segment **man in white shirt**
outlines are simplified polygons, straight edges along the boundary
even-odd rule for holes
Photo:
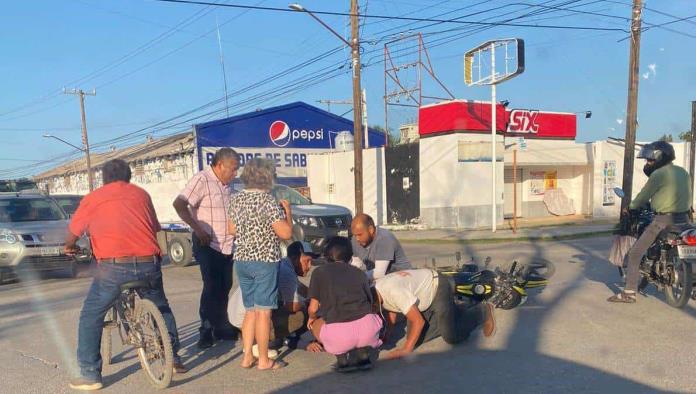
[[[287,249],[287,257],[281,259],[278,275],[279,308],[274,310],[272,314],[272,327],[270,341],[279,342],[293,334],[301,334],[305,328],[307,307],[306,303],[307,287],[299,281],[297,277],[305,277],[310,270],[313,260],[317,255],[313,253],[310,243],[297,241],[289,245]],[[240,329],[246,312],[242,300],[241,292],[238,287],[229,299],[229,315],[231,324]],[[316,345],[312,345],[312,351]],[[256,344],[254,350],[256,351]]]
[[[454,291],[449,279],[430,269],[415,269],[401,271],[387,275],[375,282],[376,299],[388,313],[387,322],[387,335],[394,324],[398,313],[403,314],[407,321],[406,341],[403,346],[389,353],[388,358],[400,358],[412,352],[417,345],[440,336],[449,344],[455,344],[464,341],[476,327],[482,326],[484,336],[489,337],[495,333],[495,322],[493,312],[493,306],[487,303],[480,303],[466,309],[454,303]]]

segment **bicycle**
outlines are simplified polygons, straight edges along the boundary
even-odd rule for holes
[[[136,349],[141,365],[153,386],[159,389],[167,388],[171,381],[173,373],[173,351],[171,341],[163,316],[155,304],[143,296],[144,291],[152,287],[147,281],[140,280],[123,283],[120,287],[121,292],[110,308],[105,317],[101,346],[101,352],[104,365],[110,365],[112,356],[111,332],[115,329],[119,334],[123,345],[131,345]]]

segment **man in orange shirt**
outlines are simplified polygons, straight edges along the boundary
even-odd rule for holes
[[[102,386],[101,377],[102,361],[100,353],[101,338],[105,314],[120,293],[120,285],[129,281],[144,280],[151,284],[151,289],[145,291],[145,297],[154,302],[162,313],[170,336],[175,356],[173,369],[178,373],[187,372],[178,356],[179,342],[175,319],[163,289],[160,250],[156,235],[160,227],[151,199],[146,191],[129,183],[132,174],[127,163],[119,158],[105,163],[102,170],[103,186],[84,197],[72,218],[65,247],[66,254],[73,254],[77,251],[76,242],[83,233],[89,233],[97,263],[97,272],[84,302],[79,321],[77,357],[81,375],[70,382],[70,387],[79,390],[99,390]]]

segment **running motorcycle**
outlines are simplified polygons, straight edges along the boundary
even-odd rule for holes
[[[696,299],[696,294],[693,290],[694,284],[692,265],[696,260],[696,229],[690,224],[676,224],[664,230],[656,239],[642,258],[640,266],[641,281],[638,288],[639,292],[644,294],[647,287],[651,284],[664,293],[667,302],[671,307],[680,308],[685,306],[690,298]],[[636,210],[630,210],[627,215],[622,215],[618,234],[638,239],[652,221],[655,215],[651,208],[647,206]],[[625,195],[622,189],[615,188],[614,193],[622,199]],[[624,269],[627,262],[624,258]],[[623,269],[619,271],[623,276]]]
[[[477,264],[466,264],[462,266],[449,267],[438,270],[439,274],[446,275],[453,283],[456,300],[462,302],[476,303],[485,301],[500,309],[509,310],[522,305],[527,299],[527,289],[542,288],[549,284],[549,280],[556,270],[552,262],[546,260],[533,262],[527,265],[522,265],[514,261],[509,270],[502,270],[499,266],[492,270],[488,269],[490,258],[485,260],[485,268],[480,270]]]

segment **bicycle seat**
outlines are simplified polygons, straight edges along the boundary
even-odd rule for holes
[[[668,226],[665,230],[665,232],[670,234],[679,235],[684,231],[689,229],[692,228],[692,225],[688,223],[684,223],[680,224],[673,224]]]
[[[132,281],[126,282],[120,285],[120,289],[122,292],[125,291],[133,289],[148,289],[150,288],[150,284],[146,281],[142,280],[134,280],[136,281]]]

